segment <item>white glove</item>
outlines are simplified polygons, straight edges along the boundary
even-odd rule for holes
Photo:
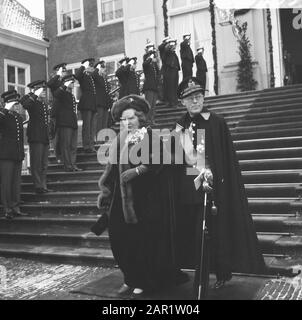
[[[70,80],[68,81],[67,81],[63,84],[67,87],[68,87],[74,82]]]
[[[132,61],[129,61],[129,65],[132,66],[134,65],[134,60],[130,60]]]
[[[34,93],[35,95],[39,97],[42,93],[44,90],[44,88],[40,88],[34,91]]]
[[[14,105],[18,103],[15,101],[12,102],[6,103],[4,108],[7,110],[11,110]]]
[[[62,77],[63,73],[63,68],[62,67],[57,71],[57,75],[61,77]]]
[[[85,67],[86,70],[90,65],[90,62],[88,61],[87,61],[81,65]]]

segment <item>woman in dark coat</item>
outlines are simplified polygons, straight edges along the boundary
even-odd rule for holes
[[[162,154],[163,149],[159,146],[158,150],[149,150],[144,153],[144,147],[138,151],[138,146],[147,145],[152,146],[152,129],[144,126],[150,107],[145,99],[135,95],[131,95],[120,100],[112,107],[112,115],[115,120],[120,120],[125,128],[114,141],[110,149],[110,158],[104,173],[99,182],[101,193],[99,197],[99,205],[106,197],[111,196],[110,210],[106,214],[109,219],[109,234],[112,251],[115,259],[124,275],[124,284],[119,293],[128,293],[133,291],[133,295],[138,295],[146,291],[152,291],[161,287],[173,284],[176,280],[176,276],[180,275],[175,265],[174,246],[175,224],[174,220],[173,191],[169,169],[160,164],[156,165],[151,164],[154,155]],[[134,165],[133,154],[144,159],[138,164]]]

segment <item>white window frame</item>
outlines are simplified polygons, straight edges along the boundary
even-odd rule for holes
[[[31,75],[30,65],[28,64],[23,63],[7,59],[4,59],[4,86],[6,91],[8,90],[8,86],[10,85],[14,85],[16,87],[24,87],[25,89],[25,93],[27,93],[30,91],[29,90],[26,85],[30,83]],[[16,80],[18,79],[17,68],[20,68],[25,69],[25,84],[24,86],[22,85],[13,84],[8,82],[8,75],[7,68],[8,66],[12,66],[15,67],[15,76]]]
[[[209,4],[208,0],[203,0],[199,3],[193,4],[191,0],[185,0],[188,2],[183,7],[175,8],[172,7],[172,1],[169,1],[168,4],[168,16],[173,16],[186,13],[190,13],[194,11],[200,10],[206,8],[208,8]]]
[[[123,17],[110,20],[110,21],[103,22],[102,19],[102,9],[101,0],[97,0],[98,14],[98,26],[100,27],[108,25],[117,23],[125,21],[124,20],[124,6],[123,9]]]
[[[61,28],[61,1],[70,1],[68,0],[56,0],[57,19],[57,24],[58,36],[62,36],[74,33],[80,32],[85,30],[84,11],[84,9],[83,0],[80,0],[80,4],[81,16],[82,25],[80,28],[70,29],[72,30],[62,31]]]

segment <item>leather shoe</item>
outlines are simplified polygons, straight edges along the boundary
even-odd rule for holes
[[[81,172],[84,171],[84,170],[76,166],[74,166],[73,169],[73,171],[77,172]]]
[[[53,190],[46,188],[47,189],[43,189],[43,193],[48,193],[53,192]]]
[[[134,289],[124,284],[118,291],[118,295],[127,295],[132,293],[133,290]]]
[[[65,168],[65,172],[74,172],[73,168]]]
[[[24,217],[29,216],[29,214],[21,212],[22,211],[13,211],[13,214],[17,216]]]
[[[107,214],[102,214],[95,224],[90,228],[91,232],[98,236],[99,236],[107,229],[109,221],[109,219]]]

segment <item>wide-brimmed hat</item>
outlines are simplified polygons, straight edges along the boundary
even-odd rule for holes
[[[112,117],[116,122],[120,120],[121,117],[123,112],[128,109],[133,109],[142,112],[147,115],[151,109],[150,105],[147,100],[137,95],[129,95],[117,101],[113,106],[111,110]]]

